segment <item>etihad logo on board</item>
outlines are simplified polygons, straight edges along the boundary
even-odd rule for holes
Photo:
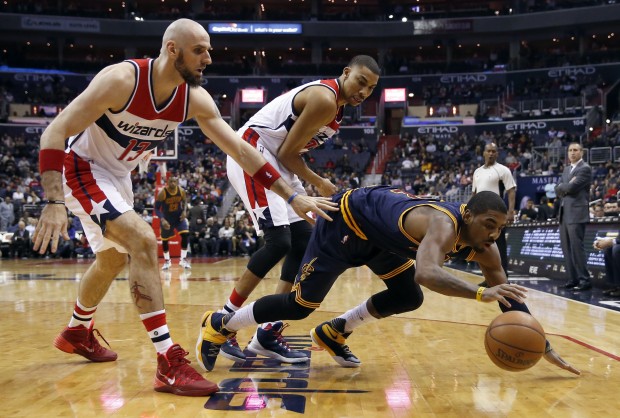
[[[523,122],[521,123],[516,123],[506,124],[506,131],[526,131],[546,129],[548,123],[544,122]]]
[[[421,134],[451,134],[458,133],[458,127],[454,126],[432,126],[428,127],[418,127],[417,132]]]
[[[440,83],[459,83],[466,82],[475,83],[486,82],[488,78],[486,74],[458,74],[454,75],[445,75],[440,78]]]
[[[567,76],[587,75],[591,75],[596,73],[596,68],[588,66],[589,67],[571,67],[555,69],[548,70],[548,76],[551,78],[555,78]]]
[[[174,129],[169,130],[167,125],[163,128],[158,128],[140,125],[139,121],[132,125],[124,121],[120,121],[117,126],[126,133],[157,138],[165,138],[174,133]]]

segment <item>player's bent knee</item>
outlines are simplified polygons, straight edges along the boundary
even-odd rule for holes
[[[291,235],[290,230],[286,227],[277,227],[273,228],[270,228],[265,231],[265,248],[269,250],[272,254],[276,254],[280,256],[280,258],[284,257],[291,249]]]
[[[294,320],[300,320],[305,318],[309,316],[314,310],[315,309],[305,307],[296,303],[295,303],[293,307],[289,310],[289,314],[287,319]]]

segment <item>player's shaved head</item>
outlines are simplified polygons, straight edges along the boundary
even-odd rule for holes
[[[202,40],[208,40],[209,38],[208,34],[202,25],[190,19],[183,18],[175,21],[169,25],[164,33],[162,40],[162,52],[165,50],[169,42],[174,42],[176,46],[180,48],[200,42]]]

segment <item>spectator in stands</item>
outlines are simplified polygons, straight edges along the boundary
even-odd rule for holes
[[[203,216],[190,219],[189,228],[189,241],[190,249],[191,253],[195,256],[204,255],[205,251],[203,244],[207,229],[205,222],[203,220]],[[195,206],[191,209],[193,209],[197,206]]]
[[[78,240],[76,238],[76,232],[73,221],[69,215],[68,221],[67,232],[70,239],[65,239],[61,236],[59,243],[58,249],[54,257],[70,258],[74,255],[75,245]]]
[[[590,218],[601,218],[605,217],[605,214],[603,204],[600,202],[598,202],[591,206]]]
[[[614,238],[607,237],[605,238],[599,238],[594,241],[593,247],[598,250],[604,251],[605,268],[607,281],[611,283],[611,288],[603,291],[604,296],[616,297],[620,297],[620,237]]]
[[[10,197],[6,196],[2,202],[0,202],[0,231],[7,231],[10,226],[12,226],[15,219],[15,214],[13,205]]]
[[[205,232],[204,236],[201,241],[201,248],[204,255],[209,257],[218,255],[219,251],[218,238],[218,234],[220,226],[216,221],[215,217],[209,217],[206,221]]]
[[[526,203],[526,207],[521,209],[519,213],[518,218],[520,221],[533,221],[537,220],[538,216],[538,214],[537,210],[534,206],[534,202],[533,199],[529,198]]]
[[[10,249],[10,253],[11,257],[28,258],[30,254],[31,241],[29,232],[26,229],[26,224],[23,220],[19,220],[17,230],[13,234],[11,240]]]
[[[592,171],[590,166],[582,160],[583,150],[581,144],[573,142],[568,147],[568,159],[570,163],[566,165],[562,177],[561,183],[556,186],[555,190],[557,195],[561,200],[559,208],[560,232],[560,238],[569,280],[564,287],[576,291],[583,291],[591,289],[590,275],[586,266],[586,255],[584,246],[585,226],[589,219],[589,193],[592,180]]]
[[[545,195],[543,195],[540,200],[540,204],[537,207],[537,216],[536,221],[546,221],[553,218],[553,209],[552,205],[550,205],[548,197]]]
[[[233,221],[233,217],[227,216],[224,220],[223,226],[219,229],[218,234],[218,244],[217,246],[219,250],[218,253],[225,255],[232,255],[235,249],[233,246],[234,228],[232,227]]]
[[[604,205],[604,212],[605,216],[618,216],[619,212],[618,202],[617,199],[612,197],[607,200]]]
[[[141,216],[144,221],[151,225],[153,221],[153,217],[147,209],[144,209]]]

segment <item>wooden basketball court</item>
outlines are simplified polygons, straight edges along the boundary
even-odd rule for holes
[[[452,298],[425,291],[425,303],[419,310],[358,328],[347,341],[364,365],[358,369],[345,369],[336,364],[327,353],[312,346],[308,330],[360,303],[384,285],[365,268],[352,269],[339,279],[321,308],[305,320],[291,322],[284,334],[293,347],[309,350],[312,359],[307,364],[288,366],[268,359],[252,357],[240,365],[221,357],[207,378],[218,383],[222,391],[208,398],[189,398],[154,392],[152,384],[156,366],[155,352],[132,304],[126,279],[117,279],[97,311],[96,326],[119,356],[117,362],[93,364],[78,356],[63,353],[52,347],[52,340],[68,323],[76,296],[78,280],[91,260],[0,260],[0,305],[2,345],[0,388],[3,417],[239,417],[244,416],[273,417],[425,417],[617,417],[620,410],[620,313],[533,290],[529,294],[528,306],[545,329],[555,349],[583,373],[579,378],[543,360],[530,370],[514,374],[497,368],[487,357],[483,342],[486,327],[500,311],[497,305]],[[161,274],[172,338],[188,350],[195,366],[194,348],[203,311],[222,307],[248,259],[225,259],[194,259],[191,274],[174,265],[170,273]],[[274,272],[252,295],[251,300],[275,290],[276,276]],[[245,329],[237,337],[244,348],[254,329]],[[472,283],[481,280],[478,276],[457,272]]]

